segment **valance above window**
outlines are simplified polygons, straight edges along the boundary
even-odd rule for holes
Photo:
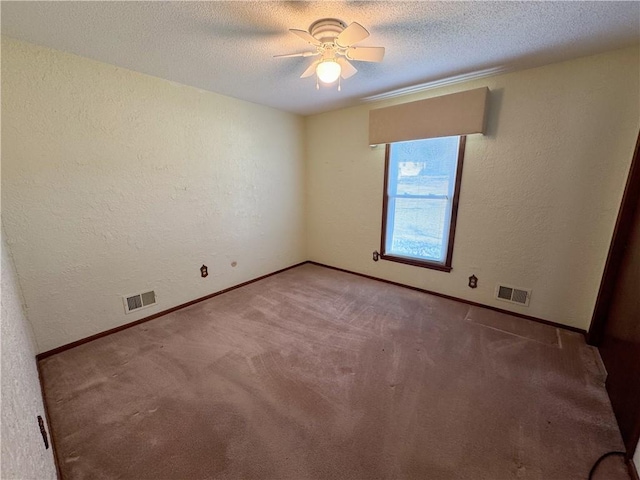
[[[439,137],[445,137],[485,132],[485,113],[489,90],[486,86],[476,89],[373,110],[369,111],[369,144],[373,145]]]

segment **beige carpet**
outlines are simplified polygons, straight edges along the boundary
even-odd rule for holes
[[[44,386],[63,479],[403,479],[586,479],[591,465],[603,453],[623,447],[603,384],[603,372],[581,335],[318,266],[307,264],[135,327],[41,360]],[[596,479],[628,479],[621,459],[609,458],[600,467]]]

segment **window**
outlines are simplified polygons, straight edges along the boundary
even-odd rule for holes
[[[386,153],[385,190],[383,207],[382,258],[389,260],[446,271],[450,271],[460,183],[465,145],[465,135],[387,144]]]

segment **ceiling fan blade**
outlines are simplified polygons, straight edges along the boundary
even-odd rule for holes
[[[321,42],[319,41],[308,32],[303,30],[295,29],[290,29],[289,31],[302,39],[306,42],[312,45],[317,46],[321,45]]]
[[[344,58],[338,58],[337,61],[340,64],[341,68],[341,76],[343,79],[347,79],[354,75],[357,71],[357,70],[349,61]]]
[[[287,54],[278,55],[274,55],[274,58],[282,58],[301,57],[308,57],[312,56],[319,55],[319,52],[312,52],[306,51],[308,52],[303,52]]]
[[[364,27],[356,22],[353,22],[340,33],[336,38],[335,42],[339,45],[343,47],[347,47],[367,38],[370,34]]]
[[[385,47],[350,47],[346,52],[347,58],[351,60],[373,62],[382,62],[385,52]]]
[[[320,60],[316,60],[304,71],[300,77],[301,78],[306,78],[311,76],[316,73],[316,68]]]

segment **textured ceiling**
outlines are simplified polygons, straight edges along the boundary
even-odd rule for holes
[[[301,114],[315,113],[358,103],[364,97],[485,69],[520,69],[587,55],[640,43],[640,2],[246,2],[2,2],[1,6],[2,34],[207,90]],[[353,62],[360,72],[344,82],[340,93],[335,86],[315,90],[315,77],[300,80],[299,76],[313,58],[272,58],[278,54],[309,50],[304,42],[288,32],[289,28],[307,29],[312,22],[323,17],[336,17],[348,23],[358,21],[370,31],[371,36],[358,45],[387,47],[385,59],[381,64]]]

